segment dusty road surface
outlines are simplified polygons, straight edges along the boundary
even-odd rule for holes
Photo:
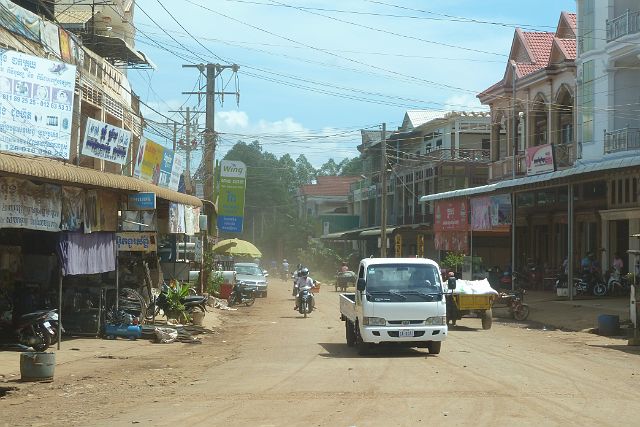
[[[106,356],[83,359],[56,367],[56,380],[50,384],[18,384],[19,389],[0,400],[0,425],[61,425],[128,426],[134,424],[168,426],[197,425],[298,426],[379,426],[424,425],[467,426],[640,425],[640,354],[624,346],[624,342],[581,333],[539,330],[497,321],[489,332],[479,329],[480,319],[464,319],[452,330],[438,357],[429,355],[426,350],[385,350],[363,358],[344,343],[344,327],[338,316],[338,295],[326,285],[317,297],[318,310],[305,320],[293,310],[289,284],[273,279],[268,298],[234,312],[223,312],[223,328],[199,345],[180,344],[162,345],[144,343],[118,351],[121,341],[115,341]]]

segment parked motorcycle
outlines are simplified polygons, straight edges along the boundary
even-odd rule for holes
[[[255,300],[255,291],[252,289],[244,289],[241,282],[235,284],[232,291],[227,299],[227,303],[229,307],[236,305],[243,304],[246,306],[250,306],[254,304]]]
[[[199,295],[189,295],[181,298],[180,302],[184,305],[186,313],[190,314],[195,311],[206,312],[207,297]],[[154,312],[157,317],[161,309],[165,313],[171,309],[167,297],[168,289],[168,285],[163,285],[161,292],[151,303],[147,312],[147,316]]]
[[[39,352],[45,351],[53,343],[57,342],[58,338],[57,334],[58,322],[58,317],[57,310],[51,310],[47,309],[24,314],[13,322],[5,322],[2,326],[0,333],[3,337],[5,341],[15,342],[30,347]]]
[[[610,270],[605,285],[604,281],[599,281],[594,287],[593,291],[595,296],[601,296],[610,295],[615,296],[628,295],[630,291],[630,284],[626,277],[622,275],[618,272],[612,269]]]

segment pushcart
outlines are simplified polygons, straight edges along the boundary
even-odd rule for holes
[[[495,295],[491,294],[469,294],[455,293],[451,292],[446,294],[447,308],[447,323],[453,325],[464,316],[474,315],[480,318],[482,323],[482,328],[486,330],[490,329],[492,325],[492,305]]]

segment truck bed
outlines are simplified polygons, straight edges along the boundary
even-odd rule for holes
[[[355,323],[356,318],[355,301],[355,293],[340,293],[340,305],[341,319],[343,320],[347,319]]]

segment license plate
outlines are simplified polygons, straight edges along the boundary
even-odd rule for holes
[[[399,330],[399,336],[400,338],[405,337],[413,337],[414,335],[414,331],[412,330]]]

